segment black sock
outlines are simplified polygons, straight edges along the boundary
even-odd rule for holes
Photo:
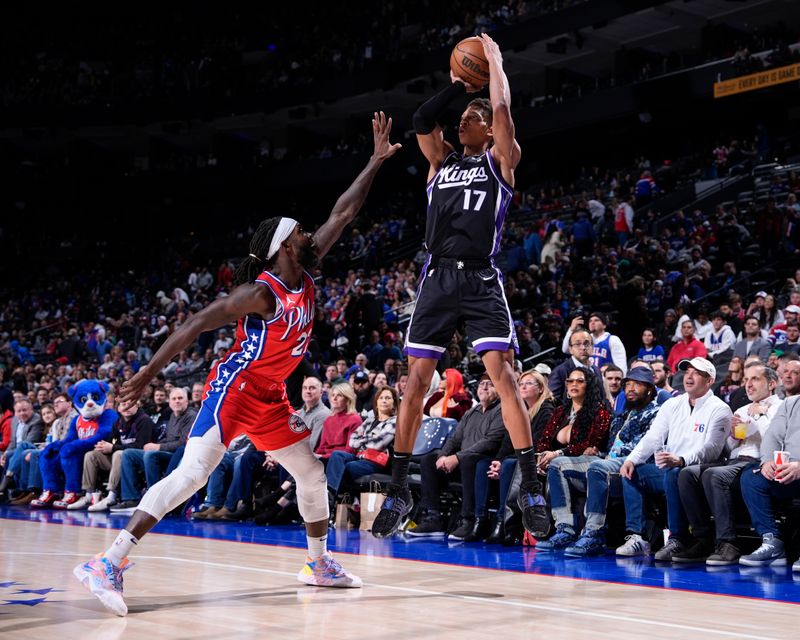
[[[408,473],[411,455],[411,453],[401,452],[395,451],[393,455],[392,470],[392,483],[404,487],[408,487]]]
[[[528,490],[532,490],[536,493],[541,493],[541,484],[538,479],[536,469],[536,454],[533,447],[529,447],[525,449],[516,449],[515,451],[520,469],[521,473],[521,484],[525,486]]]

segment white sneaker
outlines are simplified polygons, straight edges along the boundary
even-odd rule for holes
[[[345,571],[339,563],[335,561],[330,553],[326,553],[314,559],[307,557],[303,569],[299,572],[297,577],[298,581],[314,586],[321,586],[347,588],[362,588],[362,581],[359,577]]]
[[[87,493],[75,502],[70,504],[66,508],[69,510],[81,510],[86,508],[91,505],[92,501],[91,493]]]
[[[107,497],[88,507],[88,512],[94,512],[105,511],[109,509],[113,505],[117,504],[116,498],[109,495]]]
[[[123,579],[122,574],[133,565],[126,558],[119,567],[114,566],[103,554],[99,554],[91,560],[75,567],[73,571],[76,578],[99,599],[108,610],[119,616],[126,616],[128,609],[123,598]]]
[[[650,547],[649,542],[645,541],[639,534],[632,534],[627,536],[626,536],[624,544],[616,549],[616,555],[625,556],[641,556],[650,554]]]

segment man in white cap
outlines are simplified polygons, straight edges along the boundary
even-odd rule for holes
[[[705,358],[695,357],[678,363],[678,369],[684,372],[684,394],[668,400],[663,404],[650,429],[629,455],[619,472],[623,480],[623,492],[626,515],[626,543],[616,550],[617,555],[629,556],[648,555],[650,551],[649,543],[641,537],[645,529],[644,500],[647,495],[666,494],[670,540],[655,556],[655,560],[669,562],[674,554],[684,550],[689,533],[689,524],[679,493],[678,480],[681,469],[689,465],[714,462],[720,458],[730,426],[732,413],[729,407],[712,392],[716,374],[715,366]],[[655,463],[647,462],[654,455]]]
[[[547,378],[551,375],[552,371],[551,367],[543,363],[538,363],[533,369],[538,372]]]
[[[786,341],[788,323],[796,324],[800,318],[800,306],[792,304],[789,304],[783,311],[784,321],[773,326],[767,339],[773,347],[777,343]]]

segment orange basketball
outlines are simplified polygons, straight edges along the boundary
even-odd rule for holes
[[[452,51],[450,59],[450,66],[454,75],[472,85],[481,88],[486,86],[489,82],[489,65],[485,55],[481,39],[477,37],[470,37],[459,42]]]

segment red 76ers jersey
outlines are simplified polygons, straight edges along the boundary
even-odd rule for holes
[[[256,280],[255,284],[268,287],[276,298],[276,309],[274,317],[268,321],[252,316],[245,316],[238,321],[234,343],[225,358],[211,372],[208,381],[211,392],[223,392],[230,388],[237,389],[248,381],[261,385],[265,383],[283,383],[295,368],[307,349],[313,325],[315,292],[313,280],[307,272],[303,273],[301,287],[296,290],[291,289],[278,277],[265,270]]]
[[[77,418],[76,426],[78,439],[87,439],[95,436],[99,427],[97,419],[87,420],[79,415]]]

